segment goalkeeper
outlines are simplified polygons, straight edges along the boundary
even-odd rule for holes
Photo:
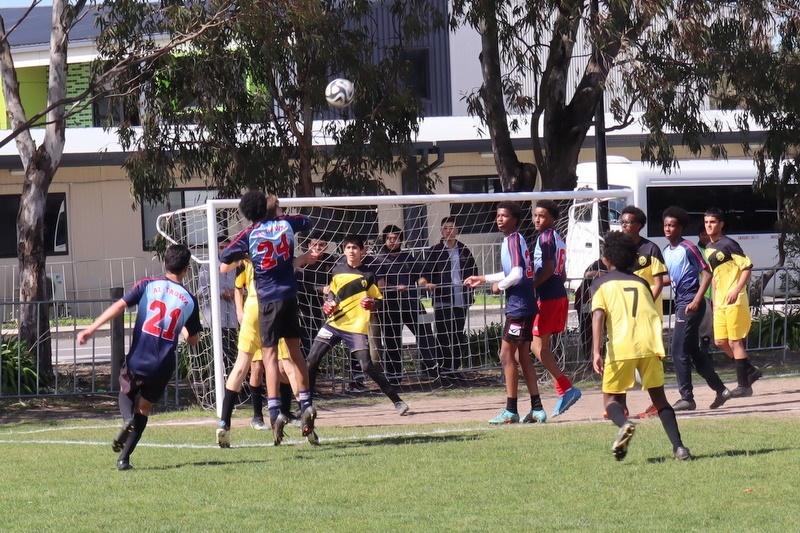
[[[329,293],[322,309],[328,318],[315,337],[308,358],[310,389],[314,389],[318,368],[323,357],[340,342],[344,342],[359,362],[364,372],[378,385],[380,389],[393,403],[398,414],[403,417],[409,410],[408,405],[401,399],[396,390],[388,381],[382,369],[371,360],[369,352],[368,335],[371,310],[375,308],[376,299],[382,299],[382,294],[377,285],[375,274],[362,264],[365,248],[364,239],[356,234],[345,237],[342,244],[345,262],[339,262],[331,271],[332,276]]]

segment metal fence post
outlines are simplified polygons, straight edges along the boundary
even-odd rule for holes
[[[111,391],[119,391],[119,374],[122,363],[124,359],[124,321],[125,313],[111,320],[110,325],[111,374]],[[110,293],[113,303],[123,297],[123,288],[120,287],[110,288]]]

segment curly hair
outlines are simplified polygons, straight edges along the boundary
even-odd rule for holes
[[[647,219],[646,215],[643,210],[635,206],[631,205],[626,205],[623,209],[621,213],[622,215],[626,214],[630,214],[634,216],[634,221],[643,227],[646,225]]]
[[[500,201],[497,206],[497,210],[504,209],[509,211],[510,215],[517,220],[517,227],[518,227],[524,215],[522,208],[517,202],[511,201]]]
[[[688,224],[690,219],[688,214],[683,208],[676,206],[670,206],[665,209],[662,215],[662,220],[668,218],[672,218],[676,219],[678,223],[682,228],[686,228]]]
[[[267,213],[267,197],[263,192],[255,190],[250,190],[240,197],[239,210],[245,218],[251,222],[259,222],[266,219]]]
[[[560,217],[560,211],[558,205],[554,201],[545,199],[543,200],[539,200],[536,204],[536,208],[542,208],[548,211],[552,217],[556,220]]]
[[[612,265],[618,270],[629,270],[635,265],[638,253],[636,245],[628,234],[620,231],[610,231],[605,234],[602,250],[602,257],[606,259]]]

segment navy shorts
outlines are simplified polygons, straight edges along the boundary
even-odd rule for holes
[[[172,375],[160,374],[153,376],[138,376],[128,369],[127,365],[124,363],[120,371],[119,382],[121,392],[132,398],[139,394],[146,400],[152,403],[157,403],[162,399]]]
[[[288,299],[259,305],[259,324],[262,346],[267,347],[277,346],[279,338],[300,338],[302,334],[299,318],[300,314],[296,299]]]
[[[514,344],[530,343],[533,340],[532,329],[535,317],[533,314],[532,316],[517,318],[511,317],[507,317],[504,327],[502,340]]]

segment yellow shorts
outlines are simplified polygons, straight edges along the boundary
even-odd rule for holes
[[[747,302],[741,302],[741,294],[735,305],[719,306],[714,306],[713,321],[714,339],[718,339],[738,340],[743,339],[749,334],[751,323],[751,318],[749,306],[744,304]]]
[[[606,360],[603,374],[602,391],[607,394],[624,394],[635,385],[635,371],[638,370],[641,377],[642,390],[657,387],[664,385],[664,367],[662,358],[655,356],[645,357],[645,358],[611,361]]]
[[[245,303],[243,310],[243,320],[240,326],[237,346],[239,351],[246,353],[253,354],[252,361],[260,361],[263,359],[261,339],[259,325],[259,314],[258,303],[254,300],[251,304],[249,298]],[[280,339],[278,345],[278,360],[284,360],[289,359],[288,347],[283,339]]]

